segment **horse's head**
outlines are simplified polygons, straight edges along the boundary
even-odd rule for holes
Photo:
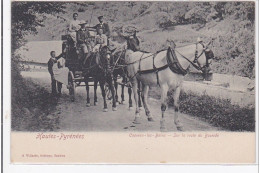
[[[111,49],[107,46],[103,46],[102,48],[101,46],[100,53],[100,60],[103,67],[107,66],[106,67],[113,64],[113,55],[112,55],[115,50],[116,49],[110,50]]]
[[[124,36],[125,40],[126,38],[127,44],[127,49],[129,49],[135,52],[135,51],[139,51],[140,49],[140,42],[136,35],[136,32],[138,31],[134,31],[134,34],[129,36]]]
[[[214,58],[214,55],[211,49],[210,49],[207,47],[211,44],[211,40],[210,42],[206,44],[198,38],[198,40],[196,44],[195,57],[193,61],[193,63],[197,64],[197,65],[201,71],[202,70],[205,74],[208,70],[209,72],[209,67],[213,58]]]

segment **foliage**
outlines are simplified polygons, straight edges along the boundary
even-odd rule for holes
[[[114,31],[125,25],[134,25],[141,31],[138,36],[145,38],[141,44],[142,48],[149,48],[152,50],[156,50],[167,44],[158,41],[163,38],[165,43],[169,39],[170,35],[164,29],[170,27],[174,32],[173,38],[178,38],[178,43],[182,43],[195,42],[194,38],[203,34],[206,38],[215,37],[212,48],[216,57],[212,67],[213,72],[233,74],[255,78],[255,2],[197,2],[136,2],[129,2],[125,1],[112,3],[103,2],[12,2],[11,40],[12,46],[12,85],[12,90],[20,87],[20,76],[18,67],[19,55],[14,54],[15,50],[19,48],[22,44],[26,42],[26,36],[31,35],[36,36],[39,30],[46,39],[46,32],[51,32],[50,40],[54,38],[59,38],[66,26],[65,22],[71,19],[73,12],[79,12],[79,18],[91,21],[90,24],[94,25],[97,21],[96,17],[100,15],[104,15]],[[198,116],[202,116],[210,122],[214,123],[218,126],[233,130],[254,130],[254,110],[247,108],[238,108],[231,105],[229,101],[218,100],[210,97],[201,98],[190,94],[186,95],[182,93],[183,106],[181,110],[186,109],[185,106],[191,106],[190,113]],[[216,116],[208,114],[208,109],[214,109],[209,112],[216,111]],[[203,106],[199,111],[198,99]],[[181,26],[181,30],[177,30],[177,25]],[[214,107],[220,108],[215,111]],[[15,103],[16,99],[11,100]],[[151,35],[147,34],[151,31]]]
[[[200,96],[190,93],[181,93],[180,100],[181,101],[180,106],[180,111],[203,119],[217,127],[221,127],[228,130],[235,131],[255,131],[255,108],[249,107],[241,108],[236,105],[232,105],[229,100],[219,99],[212,97],[206,95]],[[173,100],[169,103],[172,104]]]
[[[219,35],[214,42],[214,46],[216,58],[213,68],[215,72],[226,73],[232,74],[254,78],[255,76],[255,38],[254,7],[254,2],[240,3],[242,2],[233,2],[231,3],[225,3],[225,5],[221,11],[221,15],[229,22],[229,30],[224,33]]]
[[[48,97],[48,92],[44,89],[39,87],[31,82],[26,82],[20,74],[19,64],[20,56],[19,54],[15,52],[18,49],[26,42],[25,36],[30,34],[34,35],[37,34],[37,28],[42,27],[47,15],[52,15],[64,12],[64,7],[61,3],[53,2],[55,3],[39,2],[12,2],[11,30],[11,74],[12,85],[11,89],[12,97],[11,95],[12,109],[12,129],[19,130],[19,126],[24,122],[25,123],[29,121],[25,118],[30,118],[35,120],[39,119],[40,114],[41,115],[49,109],[53,109],[52,101],[54,100]],[[27,124],[26,127],[28,129],[32,128],[31,124]],[[33,127],[40,127],[39,123],[34,125]],[[30,116],[34,113],[35,117]],[[47,118],[43,116],[43,120]],[[48,107],[48,109],[45,108]]]
[[[232,105],[230,100],[226,99],[221,99],[206,95],[202,95],[200,96],[196,94],[191,92],[187,93],[181,91],[179,100],[180,110],[181,113],[185,113],[199,118],[215,126],[215,127],[219,127],[226,130],[237,131],[255,131],[255,105],[253,105],[241,108],[240,106],[236,105]],[[156,99],[160,99],[160,91],[153,87],[149,92],[149,96]],[[168,94],[168,105],[173,107],[174,100],[172,96],[173,94],[171,90]]]
[[[216,38],[212,47],[216,56],[215,60],[212,67],[213,72],[239,75],[254,78],[255,72],[255,2],[163,2],[115,2],[111,3],[105,2],[69,2],[65,3],[61,2],[12,2],[12,52],[25,42],[26,35],[36,35],[40,30],[39,39],[41,34],[43,39],[60,39],[60,37],[65,31],[68,21],[72,18],[72,13],[76,12],[80,13],[79,18],[83,20],[90,20],[90,25],[94,25],[97,21],[96,17],[101,14],[104,15],[111,26],[112,30],[119,28],[125,25],[134,25],[138,30],[143,31],[154,29],[169,30],[175,30],[177,25],[185,25],[185,27],[202,34],[205,34],[206,38],[214,37]],[[149,47],[159,43],[144,40],[144,44]],[[184,34],[181,35],[186,39],[181,42],[193,42],[192,37],[187,41]]]
[[[190,23],[199,23],[204,24],[208,21],[206,20],[208,15],[210,14],[212,6],[211,6],[209,2],[205,2],[201,3],[202,2],[198,2],[194,4],[190,4],[194,6],[194,7],[189,10],[185,15],[185,19],[188,19]]]
[[[30,80],[24,79],[18,74],[15,76],[16,82],[12,82],[12,95],[11,99],[12,103],[12,124],[11,122],[12,129],[17,131],[22,130],[29,131],[42,130],[46,131],[47,130],[56,130],[56,124],[57,118],[50,119],[45,115],[48,115],[56,109],[57,101],[59,100],[53,98],[49,92],[44,88],[39,86],[39,85],[34,83]]]
[[[12,6],[11,27],[11,34],[12,52],[21,46],[24,42],[24,37],[29,34],[33,34],[33,35],[37,34],[37,27],[44,27],[43,23],[46,16],[44,15],[48,14],[55,15],[53,14],[65,12],[64,11],[64,6],[61,4],[63,3],[53,2],[12,2]]]

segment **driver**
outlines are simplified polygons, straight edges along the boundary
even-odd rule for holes
[[[86,24],[89,22],[85,21],[87,22],[81,22],[79,25],[82,27],[78,30],[77,35],[77,39],[78,47],[80,51],[79,56],[79,58],[84,65],[86,61],[91,54],[91,47],[89,37],[90,39],[90,34],[88,29],[86,29]]]

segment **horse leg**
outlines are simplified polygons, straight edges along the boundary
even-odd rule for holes
[[[94,83],[94,105],[95,107],[98,103],[97,98],[97,86],[98,82],[95,78]]]
[[[133,108],[132,97],[131,98],[132,92],[132,90],[129,86],[128,90],[129,100],[129,109],[132,109]]]
[[[117,110],[116,103],[115,94],[115,90],[113,82],[113,79],[111,75],[111,79],[110,77],[107,82],[108,82],[110,91],[111,91],[112,97],[112,110],[115,111]]]
[[[133,108],[132,97],[131,98],[132,94],[132,88],[130,84],[128,84],[128,89],[129,103],[129,110],[131,110]],[[125,77],[125,82],[127,82],[127,80]]]
[[[141,95],[141,89],[140,91],[141,86],[141,83],[138,79],[138,102],[139,110],[142,110]]]
[[[89,90],[89,85],[87,79],[85,82],[86,86],[87,96],[87,101],[86,106],[89,107],[90,107],[90,103]]]
[[[124,100],[125,102],[124,97],[124,85],[122,85],[121,88],[122,89],[121,92],[121,104],[124,104]],[[123,84],[126,83],[126,79],[124,76],[122,82]]]
[[[99,81],[101,90],[104,103],[104,106],[103,111],[106,112],[108,111],[106,100],[105,88],[104,87],[105,82],[103,81]]]
[[[136,124],[140,124],[140,112],[138,104],[138,95],[137,86],[138,88],[137,80],[133,80],[135,81],[132,81],[132,87],[134,95],[135,103],[136,103],[136,107],[135,118],[133,123]]]
[[[167,84],[163,84],[162,86],[161,84],[161,104],[162,118],[160,122],[160,130],[163,131],[167,131],[166,128],[164,114],[166,110],[167,106],[166,100],[167,96],[168,88],[169,88]]]
[[[121,104],[124,104],[124,100],[125,102],[124,97],[124,85],[122,85],[121,88]]]
[[[179,87],[177,87],[174,92],[173,94],[174,102],[174,122],[176,126],[177,130],[182,131],[183,131],[183,126],[180,122],[178,118],[179,114],[179,100],[180,92],[181,88]]]
[[[142,85],[142,91],[141,95],[143,104],[147,118],[148,118],[148,121],[154,121],[152,116],[151,115],[148,104],[147,99],[148,95],[149,87],[148,85]]]
[[[115,92],[115,96],[116,104],[118,104],[118,95],[117,91],[118,87],[117,78],[118,77],[114,76],[114,82]]]

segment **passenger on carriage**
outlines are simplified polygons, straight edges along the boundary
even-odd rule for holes
[[[68,35],[69,34],[74,42],[75,45],[76,43],[76,33],[80,28],[79,23],[80,25],[80,20],[77,19],[78,15],[78,13],[74,13],[73,16],[73,20],[70,22],[68,30],[69,31]]]
[[[104,36],[105,34],[107,38],[106,42],[107,40],[107,45],[109,46],[110,30],[110,29],[108,24],[104,22],[103,17],[104,16],[99,16],[98,18],[99,22],[98,24],[92,27],[86,27],[88,28],[92,31],[97,31],[98,29],[102,29]]]
[[[99,52],[100,48],[104,46],[107,46],[107,37],[104,33],[103,35],[103,30],[102,28],[98,28],[97,30],[97,34],[95,38],[95,45],[93,49],[93,52]]]
[[[109,45],[110,31],[109,25],[108,24],[104,22],[103,17],[104,16],[100,16],[98,17],[99,23],[100,24],[95,25],[93,28],[97,30],[101,28],[103,30],[103,34],[105,34],[107,38],[107,45]]]
[[[81,62],[83,62],[84,65],[86,61],[91,54],[91,50],[90,37],[90,33],[88,29],[86,29],[86,26],[87,22],[81,22],[79,25],[82,27],[78,30],[77,35],[77,42],[78,48],[80,52],[79,53],[79,58]]]

